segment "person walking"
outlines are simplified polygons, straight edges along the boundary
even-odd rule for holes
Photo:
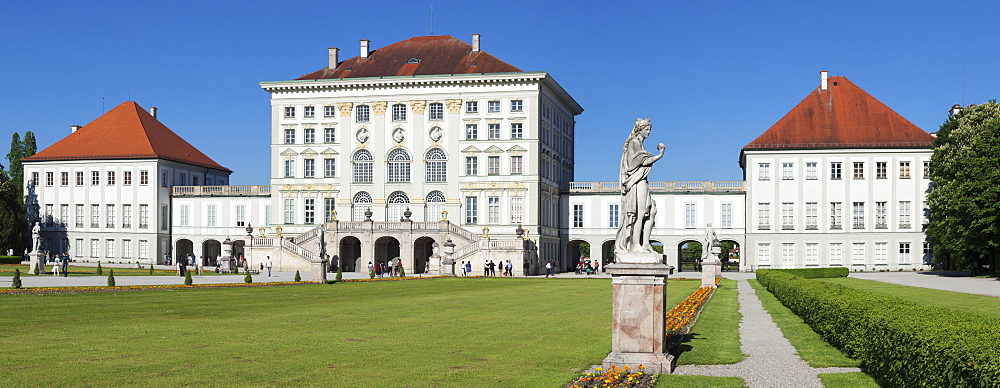
[[[265,266],[267,270],[268,275],[266,276],[270,277],[272,272],[272,264],[273,266],[272,259],[269,257],[271,256],[267,256],[265,263]]]
[[[395,272],[395,276],[399,276],[401,274],[399,273],[403,273],[403,268],[402,261],[399,259],[397,259],[396,262]]]
[[[53,263],[52,272],[53,272],[53,276],[58,277],[60,271],[59,271],[61,263],[60,264],[61,258],[62,257],[58,257]]]
[[[372,261],[369,261],[368,266],[369,273],[373,273],[375,270],[375,269],[374,265]]]
[[[69,259],[68,255],[65,255],[62,259],[62,276],[64,277],[68,277],[68,268],[70,259]]]
[[[471,274],[472,272],[472,268],[471,261],[467,261],[466,263],[465,261],[465,270],[466,274]]]
[[[512,277],[512,270],[513,266],[511,261],[509,260],[507,260],[506,268],[507,274],[508,277]]]
[[[553,260],[549,259],[551,260],[547,261],[546,268],[546,278],[551,277],[549,276],[554,276],[554,265]]]

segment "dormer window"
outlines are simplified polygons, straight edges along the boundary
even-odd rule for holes
[[[420,63],[420,59],[418,58],[412,57],[407,60],[406,64],[416,64]]]

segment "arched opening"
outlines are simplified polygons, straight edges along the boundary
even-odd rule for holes
[[[234,240],[233,242],[232,253],[233,257],[245,256],[245,240]],[[212,257],[210,256],[205,258],[208,260],[205,262],[210,262],[214,263],[218,258],[218,256]]]
[[[582,261],[585,263],[590,257],[590,245],[588,242],[581,240],[573,240],[568,243],[566,251],[566,260],[563,261],[564,264],[561,270],[565,272],[575,272],[578,262]]]
[[[721,240],[722,250],[720,255],[723,265],[722,264],[723,271],[739,270],[741,261],[740,256],[741,250],[738,242],[730,240]]]
[[[372,199],[369,193],[362,191],[355,194],[352,200],[352,221],[358,222],[366,220],[365,212],[371,209]]]
[[[398,259],[400,256],[400,243],[395,237],[384,236],[375,241],[375,262],[388,263],[392,260],[391,264],[395,264],[394,259]]]
[[[361,259],[361,243],[359,239],[353,236],[347,236],[340,240],[339,247],[339,263],[342,267],[342,272],[355,272],[359,265],[358,261]]]
[[[218,240],[210,239],[202,242],[202,249],[201,256],[210,260],[206,260],[206,263],[211,262],[218,258],[222,251],[221,248],[221,244]]]
[[[615,262],[615,252],[616,240],[608,240],[610,241],[605,241],[602,245],[603,260],[601,270],[603,272],[606,265],[611,264]]]
[[[414,253],[413,256],[414,260],[413,267],[413,271],[415,274],[426,273],[430,265],[430,259],[434,253],[434,248],[435,240],[429,237],[419,237],[413,244]]]
[[[678,259],[679,267],[678,272],[685,271],[701,271],[700,262],[702,251],[702,243],[698,241],[689,240],[678,243]]]
[[[174,258],[181,257],[194,253],[193,244],[192,240],[186,239],[181,239],[176,241],[176,247],[173,256]]]

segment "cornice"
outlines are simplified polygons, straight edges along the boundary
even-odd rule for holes
[[[437,75],[398,76],[358,78],[278,81],[267,81],[259,83],[263,89],[271,93],[319,90],[371,89],[405,87],[438,86],[514,83],[537,83],[551,77],[545,72],[519,72],[515,73],[489,73]]]

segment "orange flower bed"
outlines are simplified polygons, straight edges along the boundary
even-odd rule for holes
[[[666,314],[665,330],[668,338],[675,335],[681,335],[686,334],[694,323],[705,304],[717,288],[706,286],[698,289],[678,304]]]
[[[261,287],[283,286],[312,284],[316,283],[298,282],[276,282],[272,283],[242,283],[220,284],[178,285],[148,285],[114,286],[115,287],[101,286],[69,287],[29,287],[18,289],[0,289],[0,295],[11,294],[42,294],[65,293],[94,292],[142,291],[151,290],[186,289],[211,288]]]
[[[624,369],[613,365],[607,371],[600,367],[596,368],[596,373],[587,373],[570,383],[566,388],[627,387],[650,387],[655,385],[655,375],[647,374],[644,371],[645,367],[640,364],[635,371],[631,370],[630,365],[625,365]]]

